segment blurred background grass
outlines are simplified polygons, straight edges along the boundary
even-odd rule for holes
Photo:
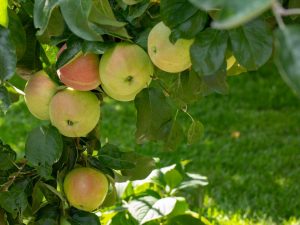
[[[124,150],[135,150],[143,153],[160,157],[162,164],[166,165],[186,159],[192,160],[187,169],[208,176],[210,184],[206,187],[206,191],[203,211],[204,215],[216,224],[300,224],[300,101],[285,84],[274,70],[271,64],[256,72],[228,78],[230,90],[227,96],[211,95],[189,108],[189,112],[196,118],[202,121],[205,126],[205,134],[202,140],[197,145],[189,146],[184,144],[175,152],[162,152],[159,144],[146,144],[142,146],[137,146],[134,141],[135,125],[135,109],[133,103],[122,103],[108,100],[102,108],[101,135],[103,140],[119,145]],[[5,118],[0,117],[0,138],[18,151],[21,158],[27,133],[34,127],[39,125],[40,121],[32,117],[22,99],[10,108]]]

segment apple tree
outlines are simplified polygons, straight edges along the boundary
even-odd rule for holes
[[[254,0],[250,1],[228,0],[1,0],[0,9],[0,113],[5,116],[8,109],[19,97],[24,99],[29,111],[36,117],[44,122],[28,134],[23,156],[18,157],[14,150],[0,139],[0,225],[15,224],[64,224],[105,224],[146,224],[151,225],[192,224],[210,224],[197,212],[201,205],[202,189],[207,183],[206,178],[198,174],[188,173],[185,168],[187,161],[162,168],[155,168],[155,161],[150,157],[134,152],[125,152],[113,143],[107,143],[101,136],[101,122],[107,118],[101,116],[101,109],[109,99],[126,102],[134,102],[136,110],[136,129],[135,138],[138,145],[150,142],[162,142],[163,149],[175,151],[178,146],[185,143],[192,145],[200,141],[204,131],[203,123],[189,113],[189,106],[212,93],[226,94],[228,90],[226,78],[248,71],[255,71],[268,62],[274,62],[284,80],[296,94],[300,94],[300,6],[299,0]],[[187,128],[182,121],[182,115],[191,120]]]

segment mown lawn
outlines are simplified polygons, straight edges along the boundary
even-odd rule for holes
[[[206,191],[203,214],[215,224],[300,224],[300,102],[285,84],[276,72],[272,70],[272,66],[267,66],[257,73],[251,73],[229,78],[230,92],[227,96],[211,95],[190,108],[189,112],[196,118],[200,119],[205,124],[205,135],[200,143],[192,146],[184,145],[180,147],[176,153],[171,152],[161,152],[159,144],[147,144],[143,146],[134,145],[135,119],[135,111],[133,103],[118,103],[109,100],[102,108],[102,123],[101,132],[103,141],[108,141],[118,145],[125,150],[135,149],[146,154],[153,154],[161,158],[163,164],[170,164],[185,159],[192,160],[188,169],[208,176],[210,184],[206,187]],[[18,151],[22,151],[27,132],[33,127],[41,123],[31,116],[24,105],[24,101],[20,101],[9,110],[5,119],[0,117],[0,137]]]

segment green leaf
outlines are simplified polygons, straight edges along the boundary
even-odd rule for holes
[[[70,211],[70,221],[72,225],[100,225],[100,220],[96,214],[89,212],[82,211],[72,208]]]
[[[134,168],[130,169],[125,169],[121,171],[122,173],[122,175],[127,176],[129,180],[140,180],[145,178],[151,173],[154,168],[155,170],[155,162],[152,157],[142,155],[134,152],[127,152],[129,153],[125,153],[124,158],[135,165]]]
[[[20,19],[16,13],[12,10],[9,10],[9,22],[8,27],[12,35],[11,34],[11,39],[16,49],[16,55],[18,60],[22,58],[25,52],[26,48],[26,33],[24,29],[23,25]]]
[[[172,31],[170,38],[174,41],[180,38],[187,39],[191,39],[195,37],[198,33],[204,29],[208,19],[208,17],[207,13],[202,11],[198,10],[195,14],[185,21],[179,25],[173,28]]]
[[[13,184],[7,192],[0,192],[0,207],[4,209],[15,217],[19,214],[22,214],[28,205],[27,196],[27,192],[28,186],[30,182],[29,180],[22,180],[24,181],[19,181]]]
[[[197,73],[205,75],[212,75],[218,71],[221,67],[224,62],[226,53],[227,45],[228,35],[226,31],[222,31],[211,29],[209,28],[199,34],[196,38],[193,44],[190,49],[192,65],[193,68]]]
[[[166,98],[163,93],[160,89],[152,88],[146,88],[141,91],[135,98],[135,106],[137,110],[137,122],[136,141],[140,144],[144,143],[149,140],[161,140],[165,139],[166,135],[166,131],[162,127],[172,119],[172,111],[171,107],[168,103]]]
[[[278,29],[275,33],[275,62],[278,69],[281,75],[284,80],[292,89],[296,93],[300,96],[300,60],[299,62],[300,56],[300,25],[291,25],[282,30]]]
[[[125,28],[126,23],[122,22],[119,22],[115,17],[108,0],[102,0],[100,1],[93,1],[93,4],[88,18],[90,22],[92,22],[96,25],[102,30],[106,33],[118,37],[129,39],[130,37],[127,32]]]
[[[125,169],[129,169],[134,168],[135,164],[124,157],[125,153],[121,152],[117,146],[110,144],[106,144],[106,145],[102,147],[98,153],[98,158],[99,160],[103,165],[113,169],[120,170]]]
[[[38,169],[39,174],[43,177],[48,178],[51,174],[53,164],[58,161],[62,153],[63,149],[63,145],[62,138],[60,134],[57,129],[51,126],[48,127],[44,126],[33,129],[28,136],[25,147],[25,154],[28,161],[32,166]]]
[[[217,20],[212,23],[212,26],[217,29],[230,29],[235,28],[241,25],[246,23],[255,18],[267,10],[272,6],[273,0],[255,0],[247,1],[235,0],[231,0],[229,1],[224,1],[224,5],[219,15]]]
[[[199,121],[198,120],[194,120],[190,126],[188,130],[187,138],[188,140],[188,144],[196,144],[202,137],[204,133],[204,128],[203,124]]]
[[[66,44],[67,46],[67,47],[59,56],[56,63],[56,68],[58,69],[62,67],[73,59],[80,53],[82,46],[82,40],[77,38],[78,37],[71,37]]]
[[[105,51],[114,46],[114,42],[98,42],[84,41],[82,44],[82,52],[85,53],[92,53],[100,55],[100,54],[104,54]]]
[[[150,4],[151,3],[147,0],[141,0],[140,4],[136,4],[129,7],[128,10],[128,15],[126,17],[127,21],[132,22],[136,19],[138,20],[147,10]]]
[[[268,28],[266,23],[261,20],[255,20],[239,28],[229,31],[230,40],[232,48],[233,53],[238,62],[244,67],[249,70],[256,70],[268,61],[271,56],[272,52],[272,46],[273,44],[272,35]]]
[[[194,71],[193,70],[189,71],[183,72],[179,74],[177,79],[175,80],[170,88],[170,94],[171,98],[175,100],[176,104],[181,108],[185,107],[188,105],[193,103],[198,100],[202,98],[202,81],[201,77]]]
[[[37,225],[59,225],[59,213],[60,215],[59,209],[59,205],[52,204],[48,204],[39,209],[39,210],[36,214],[36,216],[34,224]]]
[[[162,218],[169,215],[172,213],[174,215],[182,214],[189,208],[183,198],[175,197],[168,197],[160,199],[159,200],[151,196],[145,196],[147,197],[143,197],[136,199],[133,200],[128,203],[128,210],[131,215],[141,224],[144,224],[150,221]]]
[[[176,150],[179,145],[181,144],[184,139],[184,132],[182,127],[176,119],[177,118],[173,118],[173,119],[166,123],[163,127],[164,131],[165,129],[166,131],[167,136],[163,139],[164,143],[164,147],[168,150]]]
[[[125,212],[120,212],[116,214],[111,220],[109,224],[112,225],[138,225],[138,224],[134,218],[129,214]]]
[[[160,3],[160,13],[163,21],[168,27],[173,28],[181,24],[191,17],[192,16],[199,10],[187,1],[185,0],[161,0]],[[180,12],[180,16],[178,16],[179,11]]]
[[[206,225],[198,218],[196,218],[189,214],[185,214],[187,215],[181,215],[174,217],[173,217],[168,220],[167,219],[166,225],[197,225]]]
[[[4,81],[10,79],[14,74],[17,60],[15,47],[12,40],[11,39],[11,35],[9,30],[4,28],[0,26],[0,80]]]
[[[180,172],[176,169],[176,164],[166,167],[160,169],[164,175],[164,180],[165,180],[167,185],[172,189],[174,188],[182,182],[183,178],[183,177]]]
[[[212,0],[214,1],[210,0],[190,0],[188,1],[197,7],[203,10],[208,11],[219,8],[222,4],[223,4],[224,0]]]
[[[99,30],[95,31],[94,26],[91,22],[88,21],[88,17],[92,8],[92,0],[60,0],[59,3],[61,11],[66,23],[71,31],[78,36],[86,40],[93,41],[101,41],[102,39],[101,35],[105,33],[103,32],[99,32]]]
[[[0,86],[0,112],[6,113],[8,109],[11,104],[11,101],[8,90],[7,89],[5,86]]]
[[[39,29],[37,33],[37,35],[40,35],[44,33],[48,25],[51,15],[51,14],[55,7],[57,7],[59,3],[59,0],[38,0],[34,2],[34,13],[33,11],[34,26]]]
[[[52,37],[57,37],[63,34],[65,27],[65,23],[61,13],[58,7],[55,7],[52,12],[46,28],[42,34],[42,30],[41,30],[37,32],[38,38],[41,43],[49,43],[51,44]]]
[[[14,161],[16,160],[16,156],[17,156],[16,152],[12,150],[10,146],[5,144],[0,140],[0,160],[1,158],[0,165],[0,170],[7,170],[13,167],[14,165]]]

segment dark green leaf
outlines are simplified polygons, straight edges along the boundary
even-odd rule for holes
[[[16,160],[16,156],[17,156],[16,152],[12,150],[10,146],[2,143],[1,139],[0,141],[0,170],[7,170],[13,167],[14,165],[14,161]]]
[[[266,23],[261,20],[255,20],[239,28],[229,31],[230,40],[232,48],[233,53],[238,62],[244,67],[249,70],[256,70],[264,64],[265,64],[270,57],[272,53],[272,47],[273,43],[272,39],[272,35],[268,28]]]
[[[198,218],[193,217],[192,215],[187,214],[185,215],[181,215],[171,218],[167,221],[166,225],[197,225],[206,225]]]
[[[15,47],[11,38],[11,32],[7,29],[6,29],[1,26],[0,27],[0,82],[2,79],[2,81],[10,79],[14,74],[16,66],[17,59],[16,55],[16,51]]]
[[[93,213],[89,212],[82,211],[72,208],[70,211],[70,221],[72,225],[100,225],[100,221],[97,215]]]
[[[163,93],[160,89],[150,88],[146,88],[137,95],[135,99],[135,104],[137,111],[137,124],[136,139],[137,143],[143,143],[149,140],[164,140],[167,134],[163,126],[167,123],[172,119],[172,111],[171,107],[168,103],[166,98]]]
[[[62,67],[77,56],[81,50],[82,48],[82,40],[75,37],[71,37],[66,44],[67,47],[59,56],[56,63],[56,68],[58,69]]]
[[[59,225],[59,205],[49,204],[46,205],[40,209],[39,210],[36,215],[35,223],[33,224],[38,225]]]
[[[110,168],[105,166],[99,159],[95,157],[89,156],[88,159],[89,164],[93,167],[105,173],[114,178],[115,175],[114,174],[113,170]]]
[[[63,147],[62,137],[61,136],[57,129],[51,126],[47,127],[45,126],[41,126],[31,131],[27,139],[25,147],[25,154],[28,161],[33,167],[37,168],[41,176],[47,178],[51,175],[52,167],[53,164],[58,161],[62,153]]]
[[[161,0],[160,3],[160,10],[161,16],[163,21],[168,27],[173,28],[181,24],[191,17],[192,16],[199,10],[187,1],[185,0]],[[180,16],[178,16],[179,11],[180,12]]]
[[[90,53],[99,54],[104,54],[105,51],[113,46],[115,44],[112,42],[98,42],[84,41],[82,45],[82,49],[83,53]]]
[[[206,13],[202,11],[198,10],[195,14],[185,21],[172,29],[171,37],[170,37],[173,42],[178,39],[180,38],[187,39],[191,39],[195,37],[199,32],[203,30],[206,24],[208,18],[207,13]]]
[[[214,21],[212,25],[214,28],[221,29],[231,29],[239,26],[246,23],[255,18],[267,10],[272,6],[273,0],[255,0],[247,1],[235,0],[231,0],[229,1],[224,1],[224,6],[221,11],[221,12],[218,17],[218,20]]]
[[[113,169],[119,170],[124,169],[130,169],[135,167],[134,163],[124,158],[124,153],[120,151],[118,147],[111,144],[106,144],[106,145],[102,147],[98,153],[98,158],[99,160],[103,165]]]
[[[122,173],[122,175],[127,176],[129,180],[140,180],[145,178],[150,174],[153,169],[155,169],[155,162],[153,159],[153,158],[146,156],[133,152],[127,152],[129,153],[125,153],[124,158],[135,165],[134,168],[130,169],[125,169],[121,171]]]
[[[8,90],[7,89],[5,86],[0,86],[0,113],[3,112],[5,114],[6,113],[8,109],[11,104],[11,101]]]
[[[93,24],[92,23],[88,21],[88,17],[92,8],[92,0],[60,0],[59,3],[62,14],[69,28],[73,33],[82,38],[86,40],[93,41],[101,41],[102,39],[101,35],[104,34],[94,30],[93,28]]]
[[[37,35],[40,35],[44,33],[48,25],[51,15],[51,14],[55,7],[57,7],[59,3],[59,0],[38,0],[34,2],[34,26],[40,30],[37,33]]]
[[[188,130],[187,138],[188,140],[188,144],[196,144],[202,137],[204,133],[204,127],[202,123],[200,121],[196,120],[194,121],[193,121]]]
[[[18,60],[22,58],[25,52],[26,48],[26,34],[23,26],[21,21],[18,16],[13,10],[9,10],[9,23],[8,27],[12,35],[11,34],[11,39],[14,45],[15,45],[17,58]]]
[[[148,8],[150,4],[150,2],[146,0],[142,0],[142,2],[140,4],[136,4],[129,7],[128,12],[128,13],[127,17],[126,17],[129,22],[131,22],[135,19],[139,18],[145,13]]]
[[[0,207],[4,209],[15,217],[19,214],[23,213],[27,206],[28,206],[27,195],[27,191],[29,183],[29,180],[25,180],[14,183],[10,188],[9,191],[5,192],[0,192]]]
[[[300,25],[293,25],[289,26],[282,30],[277,30],[275,34],[276,35],[275,44],[275,62],[283,79],[293,90],[296,93],[300,96],[300,60],[299,62],[300,56]]]
[[[212,0],[214,1],[210,0],[189,0],[189,2],[190,2],[197,7],[203,10],[207,11],[219,8],[223,3],[226,0]]]
[[[170,91],[171,99],[172,97],[180,108],[185,107],[187,106],[185,105],[191,104],[200,99],[202,96],[201,87],[202,89],[202,80],[200,76],[195,72],[193,70],[181,73],[170,88]]]
[[[131,215],[126,213],[127,212],[120,212],[114,216],[111,220],[110,225],[138,225],[137,221],[133,218],[132,217]]]
[[[221,67],[224,62],[227,46],[228,35],[226,31],[220,31],[212,29],[207,29],[199,34],[190,49],[191,55],[192,66],[195,71],[200,74],[207,75],[212,75],[218,71]]]
[[[177,118],[173,118],[173,119],[169,121],[162,127],[167,135],[163,140],[164,142],[164,147],[168,150],[176,150],[180,144],[181,144],[184,139],[184,134],[182,126],[179,123],[176,119]]]

